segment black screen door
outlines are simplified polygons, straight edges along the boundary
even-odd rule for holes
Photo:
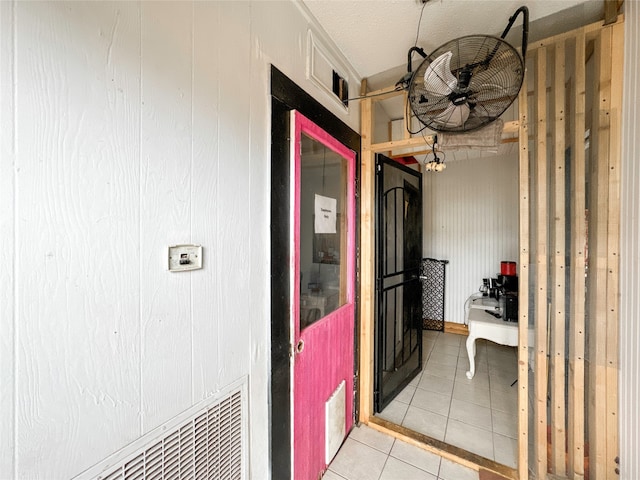
[[[376,164],[376,315],[375,355],[376,369],[374,395],[375,411],[379,412],[422,370],[422,292],[419,275],[422,253],[422,179],[419,173],[381,155],[376,155]]]

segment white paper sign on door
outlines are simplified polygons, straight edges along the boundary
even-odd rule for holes
[[[323,234],[336,233],[337,204],[337,200],[334,198],[327,197],[316,194],[315,197],[315,218],[314,233],[319,234]]]

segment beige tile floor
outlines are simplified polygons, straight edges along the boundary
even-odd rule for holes
[[[425,330],[423,340],[424,369],[378,416],[508,466],[516,468],[517,448],[517,388],[511,385],[517,376],[517,349],[482,340],[476,341],[476,375],[469,381],[465,375],[469,365],[464,336]],[[354,428],[325,473],[323,480],[479,480],[478,472],[362,425]]]
[[[476,374],[471,381],[465,375],[469,365],[464,336],[439,332],[425,331],[423,339],[424,370],[379,415],[385,419],[516,469],[517,455],[517,385],[511,386],[517,376],[517,357],[516,348],[499,345],[485,340],[477,340],[476,345]]]
[[[364,425],[354,428],[325,473],[322,480],[478,480],[479,476],[478,472],[406,443],[372,429]]]

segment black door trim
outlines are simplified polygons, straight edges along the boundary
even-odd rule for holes
[[[289,311],[290,299],[289,290],[290,282],[288,265],[289,259],[290,166],[289,145],[290,110],[297,110],[350,149],[356,152],[356,219],[359,218],[360,164],[361,139],[359,135],[272,65],[271,70],[271,103],[272,107],[271,122],[271,225],[270,229],[271,261],[271,336],[270,449],[271,479],[289,479],[291,475],[291,392],[290,359],[289,355],[290,327]],[[359,276],[356,275],[356,296],[355,300],[356,330],[355,367],[358,374],[359,308]],[[359,252],[360,239],[359,224],[356,220],[356,252]],[[359,392],[354,388],[355,406],[359,404]],[[359,269],[359,255],[356,259],[356,274]]]

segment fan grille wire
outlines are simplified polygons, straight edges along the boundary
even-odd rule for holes
[[[523,81],[524,73],[524,64],[521,56],[510,44],[497,37],[482,35],[471,35],[456,39],[444,44],[429,55],[420,65],[412,77],[409,89],[409,103],[414,114],[425,127],[438,132],[465,132],[480,128],[500,117],[517,97]],[[428,68],[434,61],[447,52],[451,52],[450,69],[458,83],[451,93],[441,90],[426,89],[424,78]],[[466,90],[461,80],[467,72],[472,73]],[[468,118],[461,117],[460,108],[469,108]],[[452,108],[452,98],[463,106],[456,108]],[[446,79],[438,75],[442,82],[435,82],[445,84]],[[435,74],[432,68],[430,74]]]

